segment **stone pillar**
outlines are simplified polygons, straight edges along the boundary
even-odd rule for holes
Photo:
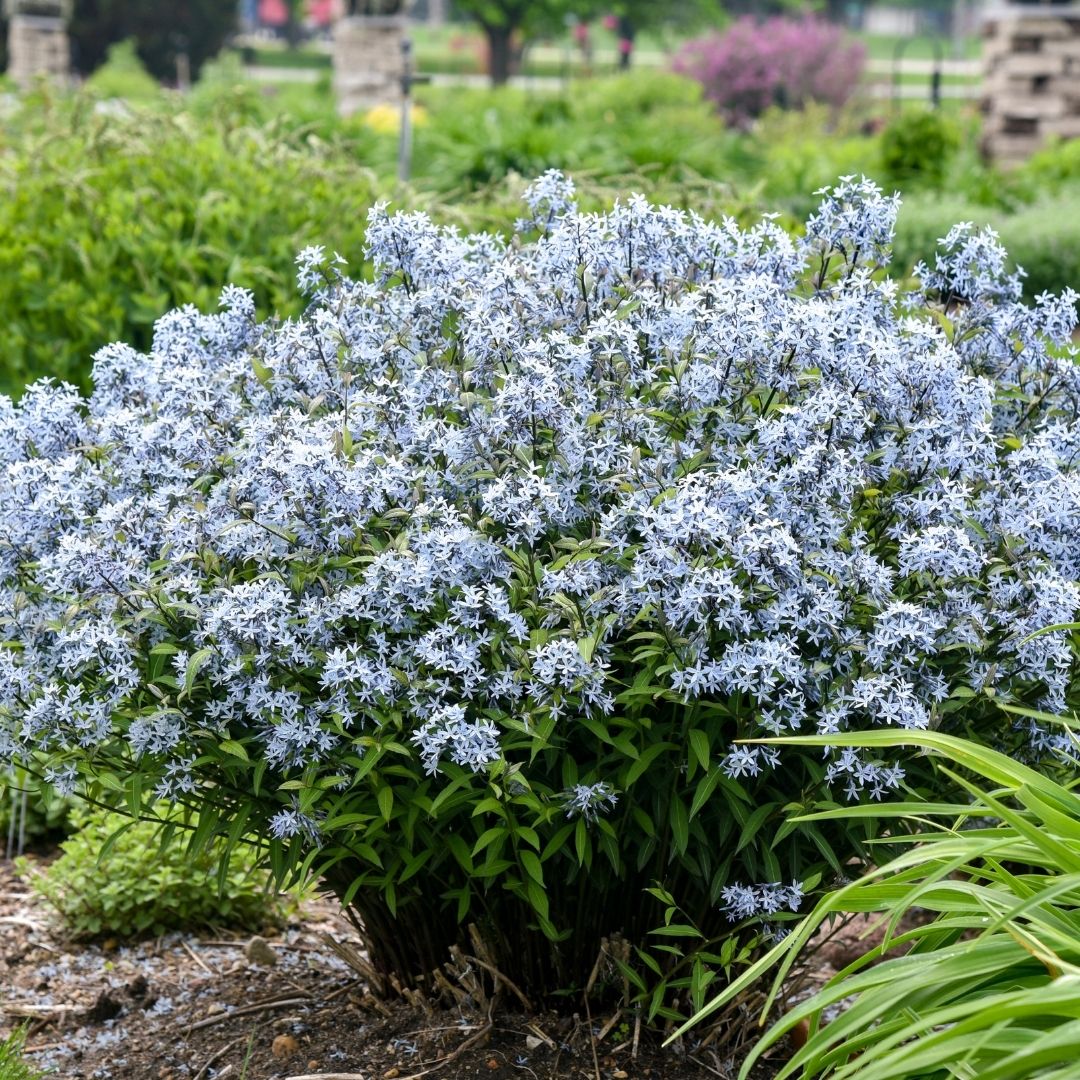
[[[6,0],[5,11],[9,18],[8,35],[8,74],[21,88],[27,88],[40,76],[67,79],[70,69],[70,52],[66,23],[69,13],[70,0]]]
[[[400,105],[402,91],[403,59],[402,44],[406,37],[407,23],[404,15],[359,15],[340,20],[335,24],[333,42],[333,84],[340,114],[344,116],[382,104]]]
[[[1070,138],[1080,137],[1080,4],[1013,5],[993,11],[984,25],[984,58],[983,111],[985,115],[983,148],[986,155],[1001,165],[1018,164],[1055,137]]]

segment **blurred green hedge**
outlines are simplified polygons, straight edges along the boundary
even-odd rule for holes
[[[353,158],[320,141],[273,127],[201,121],[189,112],[165,109],[131,112],[128,106],[81,97],[71,102],[29,101],[0,134],[0,391],[14,393],[31,377],[47,373],[86,386],[90,357],[102,345],[120,338],[140,347],[149,345],[153,321],[171,307],[186,303],[213,308],[222,285],[233,282],[253,289],[262,310],[289,313],[297,308],[292,269],[296,250],[317,241],[356,257],[362,250],[366,208],[375,200],[376,178]]]

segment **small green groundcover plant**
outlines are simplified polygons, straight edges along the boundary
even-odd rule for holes
[[[1073,1080],[1080,1057],[1080,799],[1075,790],[996,751],[936,732],[910,733],[892,731],[850,736],[844,741],[866,747],[918,747],[932,754],[963,796],[962,802],[906,802],[836,811],[813,817],[872,816],[919,826],[903,855],[825,897],[793,933],[724,990],[695,1021],[737,997],[744,987],[779,963],[769,1003],[782,992],[789,968],[815,932],[837,914],[878,912],[887,929],[884,939],[774,1025],[744,1062],[740,1076],[747,1077],[760,1057],[799,1025],[808,1024],[808,1037],[777,1073],[777,1080],[793,1077],[839,1080],[976,1080]],[[894,931],[901,918],[915,907],[928,914],[921,925],[899,935]],[[884,952],[900,947],[904,955],[878,963]]]
[[[38,762],[59,789],[113,794],[134,813],[152,797],[197,808],[201,838],[261,836],[278,881],[320,876],[365,927],[375,970],[416,985],[477,931],[500,969],[536,1001],[586,985],[605,951],[654,1018],[704,1002],[709,964],[728,966],[861,855],[875,819],[799,820],[820,805],[881,799],[902,785],[931,794],[941,779],[922,755],[847,745],[845,736],[885,725],[936,730],[1052,760],[1062,736],[1036,721],[1004,721],[998,702],[1066,711],[1080,696],[1068,632],[1031,633],[1075,618],[1080,602],[1080,369],[1071,353],[1075,296],[1043,296],[1029,307],[994,235],[959,225],[908,289],[884,276],[899,200],[851,176],[826,191],[798,240],[769,219],[747,228],[631,198],[600,214],[582,211],[567,178],[552,172],[530,186],[515,238],[438,228],[425,214],[370,212],[365,250],[374,274],[349,278],[337,257],[309,248],[298,259],[306,306],[296,320],[259,322],[250,293],[229,287],[220,315],[183,307],[158,321],[149,353],[114,344],[96,355],[91,397],[47,381],[0,405],[0,756]],[[805,731],[839,737],[825,749],[747,745],[742,739]]]
[[[210,927],[229,927],[252,931],[276,922],[283,910],[265,871],[258,868],[252,852],[239,847],[227,859],[222,845],[210,845],[193,856],[177,834],[178,816],[173,813],[172,828],[164,831],[170,822],[138,821],[106,809],[95,808],[74,813],[75,832],[61,844],[62,854],[41,871],[29,871],[34,887],[61,916],[68,931],[76,937],[108,936],[126,938]]]
[[[24,1061],[22,1051],[25,1044],[25,1033],[24,1029],[18,1029],[6,1037],[0,1040],[0,1080],[42,1080],[42,1074]]]

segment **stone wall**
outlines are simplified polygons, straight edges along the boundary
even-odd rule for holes
[[[334,27],[333,52],[333,82],[339,113],[346,116],[382,104],[397,104],[401,102],[403,66],[403,44],[406,34],[406,20],[401,16],[357,16],[339,20]]]
[[[983,109],[985,116],[983,150],[993,161],[1005,165],[1019,163],[1055,137],[1080,138],[1080,5],[1010,7],[996,12],[984,25],[984,59]]]

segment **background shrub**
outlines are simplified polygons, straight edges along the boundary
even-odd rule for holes
[[[1064,188],[1076,186],[1080,180],[1080,142],[1076,140],[1060,140],[1037,152],[1017,169],[1013,177],[1014,181],[1025,185],[1033,194],[1059,191]]]
[[[839,107],[852,96],[861,78],[866,55],[862,44],[846,40],[842,28],[812,16],[794,18],[778,16],[759,22],[748,16],[738,20],[723,32],[684,43],[675,58],[674,69],[701,82],[707,98],[714,103],[729,124],[743,128],[772,105],[795,110],[815,101]]]
[[[134,40],[139,57],[156,79],[173,84],[177,77],[177,59],[180,53],[188,55],[192,76],[197,76],[204,62],[217,55],[236,26],[237,5],[219,0],[175,0],[163,3],[159,0],[75,0],[69,24],[73,63],[77,71],[88,75],[104,62],[111,46],[128,39]]]
[[[362,261],[362,215],[375,199],[392,192],[401,205],[423,207],[438,221],[508,233],[518,215],[523,176],[557,165],[576,171],[582,208],[598,210],[627,189],[641,190],[657,201],[747,223],[767,206],[793,231],[814,207],[812,193],[842,175],[885,176],[881,138],[863,133],[859,116],[812,103],[800,111],[768,110],[749,135],[726,129],[693,80],[662,71],[586,81],[561,94],[426,89],[423,99],[429,121],[416,131],[415,180],[409,189],[396,186],[396,138],[372,130],[361,118],[338,119],[330,95],[295,86],[277,88],[273,96],[244,78],[235,55],[210,63],[195,90],[184,98],[156,90],[135,72],[139,88],[123,89],[132,69],[106,65],[82,96],[41,93],[25,96],[0,133],[0,223],[9,242],[0,257],[0,314],[10,332],[0,347],[0,388],[17,395],[26,381],[43,373],[67,378],[86,389],[91,355],[116,338],[147,347],[153,319],[173,304],[211,305],[224,279],[252,288],[260,315],[296,316],[300,308],[291,286],[293,251],[317,240],[357,265]],[[1049,149],[1027,170],[1005,178],[979,164],[966,144],[943,183],[956,214],[917,195],[918,179],[898,183],[917,192],[902,214],[897,255],[906,270],[956,220],[999,221],[1033,202],[1044,169],[1054,172],[1053,201],[1062,203],[1064,240],[1030,245],[1022,221],[1009,240],[1037,272],[1037,281],[1056,290],[1075,282],[1068,232],[1075,192],[1067,146]]]
[[[753,193],[754,204],[785,211],[785,226],[795,233],[816,207],[819,197],[814,193],[833,184],[838,176],[849,175],[881,176],[880,137],[863,133],[858,116],[836,117],[829,107],[812,103],[802,110],[796,111],[771,108],[760,117],[752,132],[743,136],[744,153],[755,158],[745,169],[756,181],[745,193]]]
[[[75,832],[61,843],[61,856],[30,876],[35,889],[60,915],[68,932],[77,937],[112,936],[126,938],[207,927],[231,927],[250,932],[258,930],[280,918],[281,909],[264,871],[257,869],[253,852],[241,846],[227,855],[221,842],[191,853],[174,831],[162,832],[166,822],[135,821],[113,811],[94,809],[74,814]],[[172,815],[174,829],[178,816]]]
[[[163,95],[162,87],[147,71],[137,55],[135,42],[129,39],[110,46],[106,60],[90,77],[85,84],[86,90],[94,96],[106,99],[120,99],[124,104],[159,101]]]
[[[899,215],[895,245],[895,260],[898,271],[908,271],[948,230],[950,222],[967,221],[996,229],[1013,265],[1024,268],[1023,289],[1026,296],[1033,298],[1044,292],[1056,293],[1080,283],[1080,192],[1067,192],[1018,209],[1012,213],[972,202],[962,197],[916,195],[905,199]]]
[[[728,181],[735,162],[749,163],[755,151],[731,132],[726,132],[694,82],[669,73],[641,71],[629,76],[580,82],[566,95],[539,96],[507,87],[499,92],[458,90],[450,98],[444,94],[424,95],[432,119],[416,142],[415,169],[421,185],[449,191],[465,186],[474,189],[499,181],[511,173],[530,177],[553,167],[608,181],[643,172],[651,185],[665,185],[665,194],[677,199],[677,182],[693,175]]]
[[[1000,220],[998,226],[1003,245],[1007,246],[1014,261],[1025,269],[1024,287],[1026,295],[1034,297],[1044,292],[1060,291],[1063,283],[1070,286],[1080,283],[1080,191],[1059,198],[1042,200]]]
[[[881,135],[881,158],[884,178],[887,182],[907,188],[923,185],[940,188],[951,171],[955,156],[960,146],[960,135],[955,124],[938,110],[913,110],[902,113],[890,122]]]
[[[224,280],[250,287],[263,311],[288,315],[298,310],[292,283],[294,253],[317,236],[339,250],[362,252],[364,212],[375,198],[375,178],[348,152],[271,124],[251,127],[199,123],[189,112],[170,110],[100,115],[85,97],[38,106],[31,102],[0,135],[0,228],[6,240],[0,251],[0,316],[6,329],[0,352],[0,391],[17,394],[28,379],[44,372],[86,388],[90,359],[101,345],[122,337],[148,347],[154,320],[167,308],[181,304],[212,305]]]
[[[251,288],[260,314],[289,317],[301,310],[293,285],[295,252],[315,240],[362,264],[364,213],[381,194],[393,190],[397,140],[373,132],[360,121],[339,122],[331,105],[307,94],[288,115],[240,78],[235,60],[214,63],[191,96],[177,100],[139,82],[149,96],[134,102],[122,86],[131,76],[130,53],[119,69],[107,64],[82,96],[28,95],[0,132],[0,221],[7,242],[0,254],[0,316],[8,330],[0,349],[0,391],[17,395],[31,379],[48,374],[87,388],[91,357],[103,344],[120,339],[148,348],[155,318],[179,303],[212,306],[224,281]],[[599,207],[632,184],[680,207],[692,204],[717,214],[746,208],[729,185],[710,182],[739,162],[749,170],[758,153],[722,129],[691,81],[662,73],[590,84],[581,93],[536,101],[519,92],[462,92],[438,101],[416,144],[417,186],[399,193],[404,204],[423,206],[444,222],[509,231],[520,212],[521,171],[534,172],[558,163],[583,167],[583,206]],[[99,103],[115,91],[126,99],[122,107]],[[697,132],[693,153],[686,150],[686,132]]]

